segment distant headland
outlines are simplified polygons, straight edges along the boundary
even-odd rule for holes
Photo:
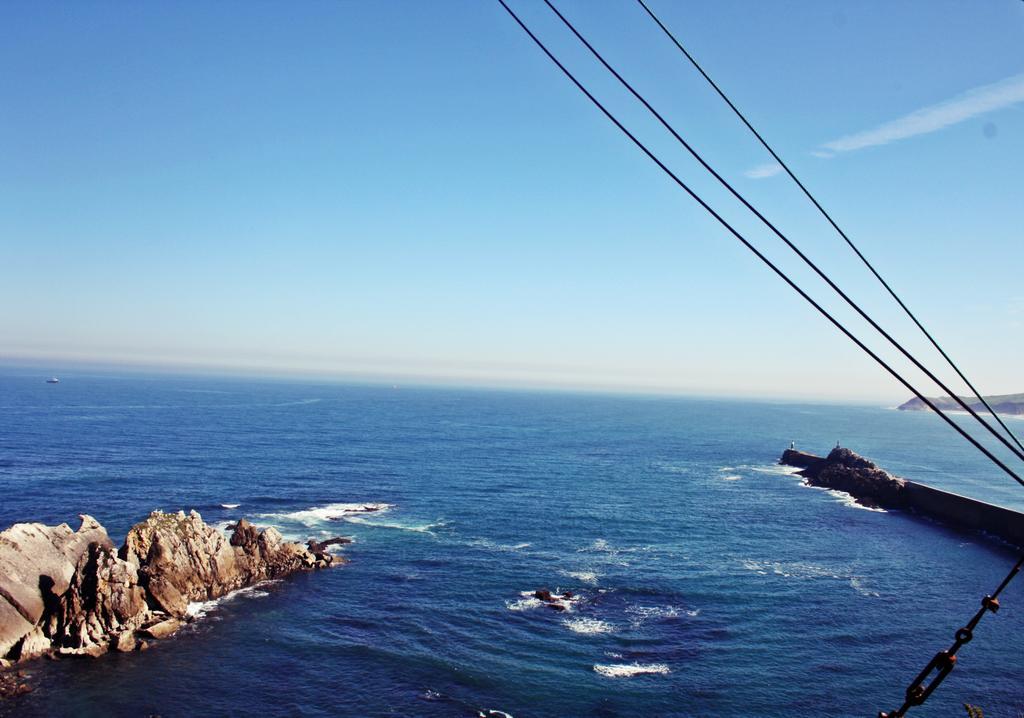
[[[995,395],[983,397],[997,413],[1015,415],[1024,415],[1024,393],[1017,394]],[[949,410],[954,411],[963,409],[951,396],[928,399],[940,410]],[[928,406],[920,399],[915,397],[899,406],[898,410],[913,411],[929,410]],[[987,411],[980,401],[975,397],[959,397],[963,402],[973,410],[978,412]]]

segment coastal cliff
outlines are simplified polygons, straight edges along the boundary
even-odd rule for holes
[[[1010,394],[988,396],[984,398],[997,413],[1013,415],[1024,415],[1024,394]],[[942,411],[961,411],[962,407],[951,397],[940,397],[928,399]],[[900,405],[897,409],[905,411],[926,411],[931,409],[920,399],[915,397]],[[976,412],[987,412],[984,406],[974,397],[960,397],[966,405]]]
[[[345,563],[342,557],[327,552],[327,545],[346,542],[345,538],[305,545],[287,542],[275,528],[258,529],[244,519],[230,527],[230,538],[205,523],[197,512],[168,514],[156,511],[131,528],[121,549],[116,549],[103,526],[85,514],[76,532],[67,525],[49,526],[37,523],[19,523],[0,533],[0,668],[42,656],[99,656],[110,650],[131,651],[147,647],[147,641],[171,636],[189,617],[189,604],[218,598],[234,590],[299,571],[320,569]]]

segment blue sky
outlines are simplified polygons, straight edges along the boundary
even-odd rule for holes
[[[84,361],[432,381],[894,400],[907,394],[776,280],[613,129],[536,49],[495,2],[154,3],[4,3],[0,10],[6,40],[0,44],[0,321],[0,359],[43,362],[54,371]],[[1023,391],[1018,360],[1024,350],[1020,176],[1024,145],[1024,3],[650,2],[769,139],[986,392]],[[557,4],[714,165],[898,335],[931,360],[924,345],[825,225],[634,2],[563,2]],[[538,1],[512,3],[561,57],[688,181],[801,279],[811,279],[606,76]]]

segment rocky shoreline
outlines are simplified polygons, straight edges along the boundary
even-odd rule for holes
[[[0,669],[40,657],[99,656],[111,650],[126,652],[147,649],[149,642],[171,636],[189,619],[189,604],[215,599],[242,588],[295,573],[341,565],[346,559],[328,551],[329,546],[349,542],[343,538],[302,544],[285,541],[276,528],[258,528],[244,519],[229,527],[230,538],[204,522],[198,512],[154,513],[130,529],[122,546],[116,549],[103,526],[90,516],[82,515],[80,528],[74,532],[67,524],[48,526],[37,523],[19,523],[0,533]],[[0,696],[18,695],[29,689],[15,671],[0,673]]]

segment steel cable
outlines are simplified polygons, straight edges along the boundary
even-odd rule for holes
[[[756,129],[684,46],[651,9],[644,0],[637,0],[638,3],[736,115],[839,235],[928,340],[1019,448],[1024,451],[1024,445],[1021,441],[999,416],[989,403],[890,285],[815,197]],[[945,389],[951,398],[960,399],[955,393]]]
[[[550,0],[543,0],[547,6],[605,68],[610,72],[709,173],[780,239],[810,268],[855,311],[941,389],[954,398],[958,404],[1022,461],[1024,461],[1024,454],[1012,445],[1001,434],[959,397],[943,382],[872,318],[799,248],[708,163],[640,93],[610,64],[557,8]]]
[[[578,89],[636,146],[721,225],[834,326],[906,388],[943,419],[946,423],[1008,475],[1024,487],[1024,480],[1014,471],[928,399],[896,370],[857,337],[748,240],[682,180],[604,106],[551,52],[508,5],[504,0],[496,0],[528,36]]]

